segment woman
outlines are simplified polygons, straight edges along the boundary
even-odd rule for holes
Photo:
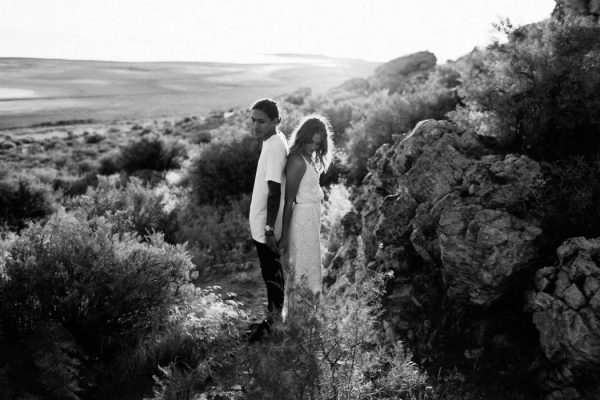
[[[292,287],[299,284],[307,287],[314,293],[318,295],[321,291],[322,283],[320,241],[320,228],[321,202],[324,196],[319,183],[319,177],[329,166],[333,149],[331,128],[325,117],[318,115],[313,115],[305,118],[293,134],[291,140],[291,146],[285,169],[286,186],[285,191],[285,201],[283,210],[282,235],[278,246],[285,255],[284,269],[288,275],[289,282],[286,286],[286,293],[285,300],[288,305],[292,302]],[[284,318],[288,308],[284,304]]]

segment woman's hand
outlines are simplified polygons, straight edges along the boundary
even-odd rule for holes
[[[268,235],[270,236],[266,236],[266,244],[269,249],[274,253],[277,254],[281,254],[281,251],[277,244],[277,243],[273,235]]]
[[[281,252],[283,254],[287,253],[289,244],[287,237],[283,236],[282,237],[277,243],[277,246]]]

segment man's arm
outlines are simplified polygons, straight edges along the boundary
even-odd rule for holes
[[[276,221],[280,203],[281,195],[281,184],[270,180],[268,182],[267,213],[267,217],[266,224],[273,228],[274,228]],[[277,246],[273,231],[271,231],[271,234],[267,234],[266,237],[267,246],[275,253],[279,253],[279,250]]]

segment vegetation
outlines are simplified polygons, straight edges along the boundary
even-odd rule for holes
[[[122,147],[119,151],[111,155],[101,159],[100,174],[108,175],[118,172],[123,171],[130,174],[136,171],[143,170],[162,171],[180,168],[184,159],[187,158],[187,152],[184,144],[180,141],[168,139],[157,134],[146,134]]]
[[[600,103],[597,93],[600,89],[600,73],[597,66],[600,61],[600,25],[591,17],[569,17],[514,29],[507,21],[499,27],[508,34],[509,42],[491,46],[482,66],[484,73],[476,71],[469,75],[461,92],[465,105],[457,110],[452,120],[472,128],[483,134],[493,136],[509,148],[539,160],[556,160],[578,155],[595,158],[600,150],[600,120],[597,114]]]
[[[4,227],[10,230],[18,230],[23,228],[27,222],[41,219],[50,215],[54,210],[54,194],[49,186],[29,177],[21,176],[13,176],[0,179],[0,227]]]
[[[348,281],[337,280],[318,301],[309,293],[299,291],[293,318],[272,331],[267,341],[248,346],[243,335],[250,318],[236,296],[207,283],[220,278],[247,290],[259,272],[250,264],[255,258],[246,220],[260,144],[248,131],[247,110],[235,110],[202,118],[190,117],[174,122],[88,133],[57,139],[4,139],[0,149],[3,159],[0,194],[0,382],[9,397],[22,395],[27,379],[37,380],[30,395],[61,398],[64,387],[76,387],[92,398],[122,398],[187,399],[206,391],[227,391],[231,386],[248,398],[275,399],[387,399],[403,397],[416,399],[475,398],[477,391],[434,385],[440,381],[426,376],[412,360],[409,349],[386,335],[381,325],[381,300],[387,276],[369,270],[359,258]],[[322,229],[327,261],[341,243],[340,219],[352,207],[349,198],[367,174],[368,160],[380,146],[411,130],[418,121],[429,118],[448,119],[487,138],[499,152],[518,152],[542,162],[545,181],[531,212],[541,220],[548,250],[570,236],[600,237],[600,116],[600,27],[594,19],[568,17],[514,29],[507,20],[500,27],[509,39],[435,68],[423,79],[402,86],[402,91],[371,90],[366,81],[356,89],[337,88],[319,96],[304,87],[281,101],[283,120],[279,129],[290,135],[302,115],[315,112],[327,115],[335,129],[336,157],[329,173],[321,179],[326,191]],[[43,356],[60,361],[51,373],[61,377],[53,387],[38,377]],[[71,356],[56,350],[56,343],[66,343]],[[36,342],[46,331],[50,332],[44,345]],[[82,384],[88,371],[94,383]],[[74,360],[80,350],[86,363]],[[112,151],[126,137],[130,142]],[[18,167],[29,173],[12,173]]]

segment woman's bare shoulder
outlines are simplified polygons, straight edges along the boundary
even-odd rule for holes
[[[287,163],[293,165],[293,166],[304,165],[304,161],[302,155],[298,153],[290,153],[287,159]]]
[[[303,171],[306,167],[305,163],[301,155],[302,154],[294,153],[290,153],[287,159],[286,167],[286,171]]]

